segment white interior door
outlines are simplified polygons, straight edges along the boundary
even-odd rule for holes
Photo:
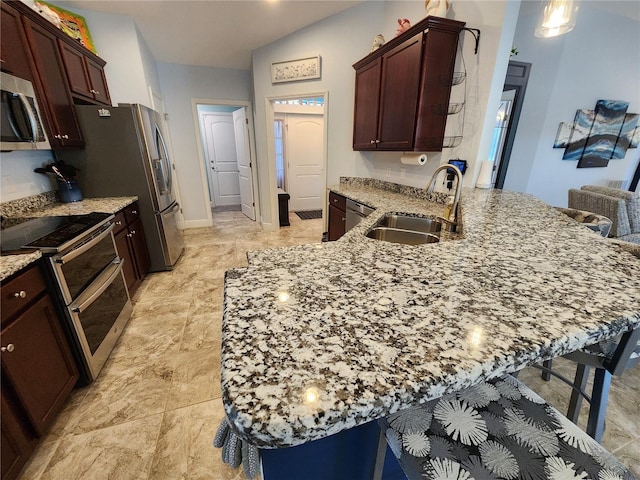
[[[285,159],[287,166],[287,192],[290,196],[290,211],[319,210],[323,208],[322,176],[323,172],[324,146],[324,116],[320,114],[286,114],[286,138]]]
[[[253,195],[252,165],[250,151],[249,131],[246,113],[246,108],[243,107],[233,112],[232,116],[233,118],[235,143],[239,180],[240,200],[242,211],[245,215],[255,221],[255,207]]]
[[[240,187],[237,154],[235,140],[233,119],[231,113],[203,113],[202,118],[205,137],[205,150],[210,181],[213,191],[214,206],[240,205]]]

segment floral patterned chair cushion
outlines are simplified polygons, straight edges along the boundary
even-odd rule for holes
[[[526,386],[511,376],[480,383],[463,390],[423,404],[405,409],[379,421],[389,446],[409,479],[525,479],[530,480],[553,479],[635,479],[634,475],[600,445]]]

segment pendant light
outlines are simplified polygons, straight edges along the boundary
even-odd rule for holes
[[[535,37],[554,37],[571,31],[575,25],[578,7],[578,0],[545,0],[535,31]]]

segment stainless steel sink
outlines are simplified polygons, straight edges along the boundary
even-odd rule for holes
[[[378,221],[373,227],[387,227],[426,233],[439,234],[443,227],[443,221],[437,218],[431,218],[419,217],[396,214],[387,214]]]
[[[373,228],[367,232],[366,236],[373,239],[396,243],[411,245],[416,245],[439,242],[439,237],[435,234],[402,229],[379,226]]]
[[[453,224],[439,217],[418,217],[409,215],[397,214],[387,214],[379,219],[365,235],[369,238],[390,242],[411,245],[417,245],[431,243],[435,243],[440,241],[440,234],[443,228],[447,228]]]

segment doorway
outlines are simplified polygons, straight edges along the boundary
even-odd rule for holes
[[[253,133],[247,112],[251,111],[248,103],[223,102],[225,103],[195,101],[195,113],[200,132],[198,144],[205,190],[208,194],[208,216],[210,221],[212,212],[218,210],[222,211],[235,210],[241,211],[247,217],[255,221],[257,207],[254,201],[257,197],[254,187],[257,183],[255,178],[252,144]]]
[[[503,89],[503,94],[497,115],[492,144],[490,151],[489,160],[493,160],[494,164],[492,178],[492,183],[495,188],[502,189],[504,184],[521,111],[531,67],[530,63],[523,62],[509,61],[507,72]]]
[[[317,95],[300,98],[280,98],[271,100],[273,115],[273,143],[271,147],[275,162],[276,187],[289,194],[289,212],[316,212],[320,219],[325,201],[324,191],[326,180],[326,170],[325,95]]]

